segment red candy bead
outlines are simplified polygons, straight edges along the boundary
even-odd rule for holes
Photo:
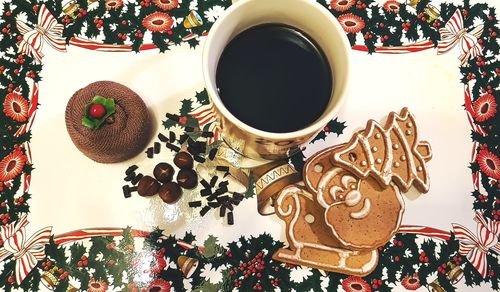
[[[90,107],[89,111],[89,115],[93,118],[98,119],[100,119],[105,116],[106,112],[106,111],[105,107],[101,104],[94,104]]]

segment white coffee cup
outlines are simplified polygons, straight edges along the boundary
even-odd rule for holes
[[[274,160],[286,158],[297,152],[301,147],[309,142],[337,113],[347,92],[349,80],[350,65],[349,59],[350,45],[343,29],[334,16],[324,7],[315,1],[309,0],[242,0],[236,2],[225,11],[214,24],[209,32],[204,46],[203,57],[203,73],[208,94],[213,105],[222,130],[222,138],[232,149],[246,157],[257,160]],[[332,70],[333,83],[330,101],[319,119],[305,128],[296,131],[285,133],[275,133],[263,131],[252,127],[238,120],[224,105],[219,95],[216,84],[216,73],[219,59],[226,45],[239,33],[251,27],[265,23],[275,23],[288,25],[296,28],[306,33],[319,45],[325,54]]]

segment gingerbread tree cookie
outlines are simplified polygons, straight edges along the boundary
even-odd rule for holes
[[[379,183],[388,186],[392,180],[403,192],[407,192],[413,184],[419,192],[426,193],[429,189],[429,177],[427,168],[425,163],[430,160],[432,156],[430,146],[428,142],[418,140],[417,127],[413,115],[404,107],[399,114],[391,112],[384,128],[373,120],[369,121],[365,130],[354,135],[350,142],[335,149],[331,157],[332,163],[350,171],[358,177],[365,178],[371,174]]]

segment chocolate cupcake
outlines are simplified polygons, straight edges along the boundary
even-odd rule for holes
[[[90,84],[79,90],[72,96],[67,105],[65,114],[65,118],[67,130],[73,142],[80,151],[88,157],[97,162],[104,163],[111,163],[120,162],[132,158],[141,152],[147,144],[151,135],[152,126],[148,110],[144,102],[137,94],[127,87],[118,83],[110,81],[99,81]],[[95,128],[91,128],[82,124],[82,119],[90,114],[88,106],[96,96],[101,96],[105,98],[114,100],[114,113],[107,118],[101,125]]]

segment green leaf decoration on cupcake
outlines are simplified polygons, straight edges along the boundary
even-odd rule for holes
[[[115,102],[113,98],[106,98],[102,96],[97,95],[93,99],[85,108],[85,114],[82,120],[82,125],[91,129],[98,129],[106,120],[109,117],[115,113]]]

